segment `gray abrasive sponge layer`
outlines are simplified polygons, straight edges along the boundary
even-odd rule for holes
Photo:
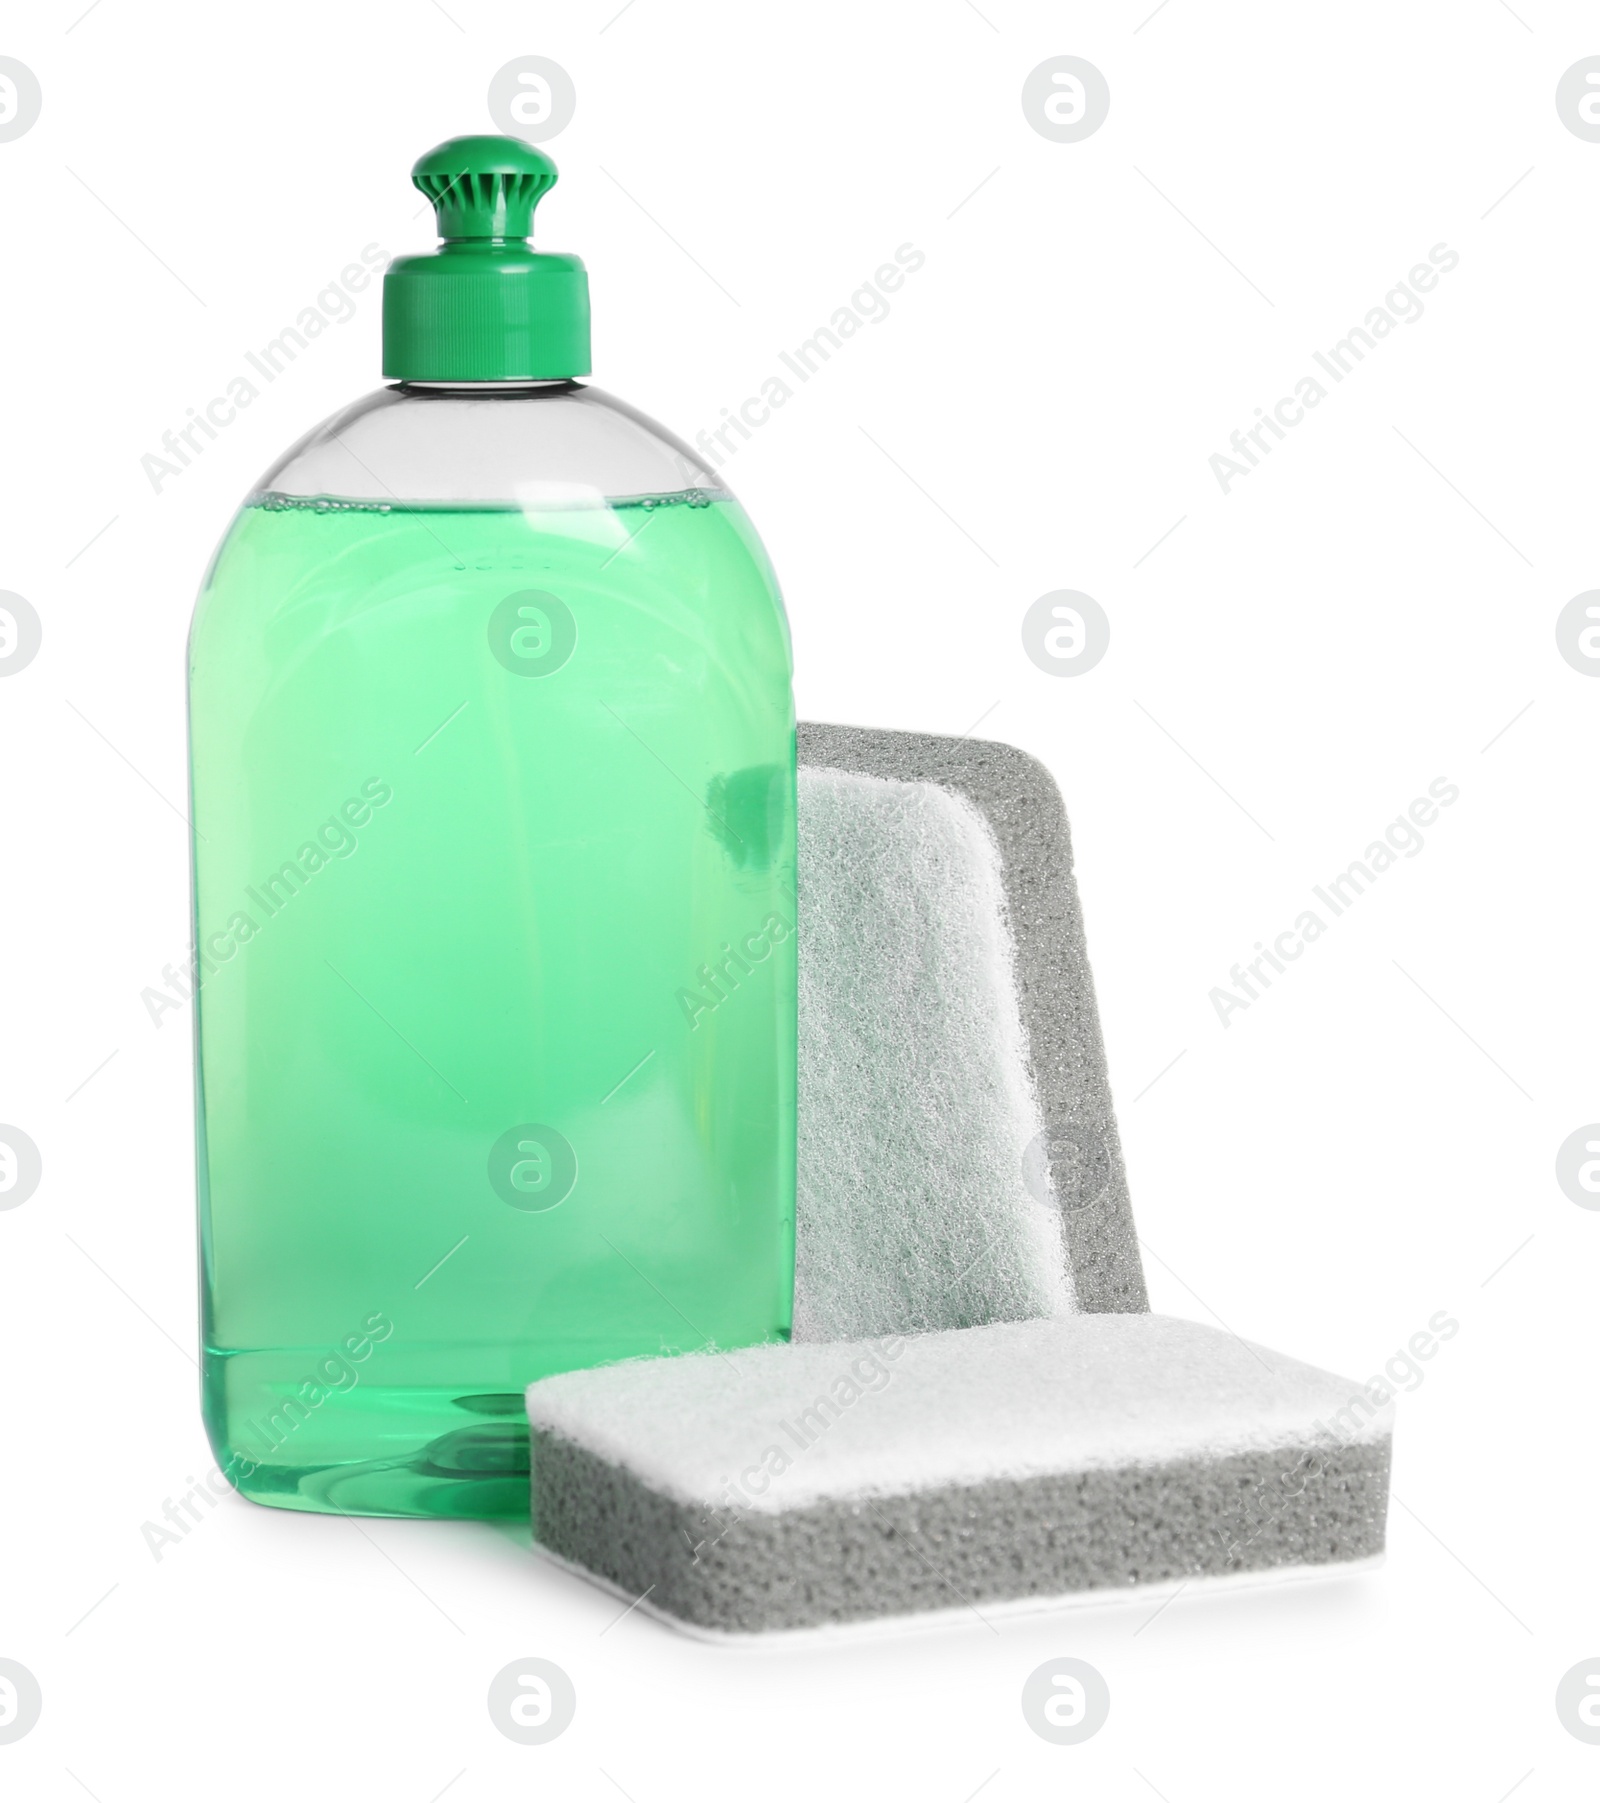
[[[795,1339],[811,1342],[1147,1306],[1075,885],[1066,815],[1053,779],[1035,759],[1011,746],[968,739],[804,723],[799,726],[799,905],[800,1013]]]
[[[540,1545],[681,1624],[706,1632],[759,1633],[1173,1581],[1355,1562],[1383,1551],[1393,1404],[1378,1407],[1360,1387],[1203,1325],[1147,1314],[1102,1313],[827,1345],[771,1346],[630,1363],[549,1377],[530,1387],[534,1535]]]

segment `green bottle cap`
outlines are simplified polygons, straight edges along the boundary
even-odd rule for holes
[[[419,382],[481,382],[572,378],[591,371],[587,272],[577,256],[535,251],[528,242],[534,208],[558,178],[554,162],[538,149],[513,137],[482,135],[453,138],[424,155],[412,169],[413,184],[433,203],[442,244],[434,252],[396,258],[386,272],[383,304],[384,376]]]

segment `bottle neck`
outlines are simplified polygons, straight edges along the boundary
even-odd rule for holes
[[[448,382],[405,380],[392,385],[400,391],[409,393],[448,394],[465,396],[558,391],[579,391],[584,385],[571,378],[552,378],[473,382],[452,381]]]

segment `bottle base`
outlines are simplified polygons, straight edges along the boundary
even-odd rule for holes
[[[235,1478],[234,1487],[248,1500],[265,1506],[309,1512],[379,1517],[442,1519],[521,1519],[529,1514],[529,1478],[525,1432],[518,1447],[507,1437],[488,1448],[509,1467],[520,1457],[521,1470],[463,1473],[440,1469],[427,1454],[406,1462],[367,1461],[310,1468],[264,1465],[247,1478]]]
[[[529,1439],[521,1392],[464,1395],[391,1391],[379,1397],[367,1395],[367,1432],[352,1433],[357,1424],[346,1415],[337,1435],[293,1434],[273,1445],[273,1422],[240,1423],[236,1431],[211,1429],[220,1470],[240,1496],[264,1506],[309,1512],[380,1517],[482,1519],[525,1518],[530,1508]],[[462,1410],[475,1418],[461,1425]],[[383,1404],[375,1418],[370,1405]],[[338,1444],[316,1445],[325,1438]]]

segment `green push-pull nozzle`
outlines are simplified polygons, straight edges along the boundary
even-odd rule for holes
[[[528,241],[535,207],[558,178],[554,162],[537,148],[512,137],[477,135],[450,139],[418,159],[411,180],[435,208],[441,245],[431,253],[395,258],[386,275],[384,293],[384,375],[407,381],[461,383],[561,379],[590,373],[588,286],[584,264],[573,255],[535,251]]]
[[[547,155],[523,141],[508,137],[484,135],[459,137],[445,142],[419,159],[412,169],[412,182],[435,207],[439,236],[448,241],[464,239],[527,239],[531,234],[533,209],[558,178],[556,166]]]

